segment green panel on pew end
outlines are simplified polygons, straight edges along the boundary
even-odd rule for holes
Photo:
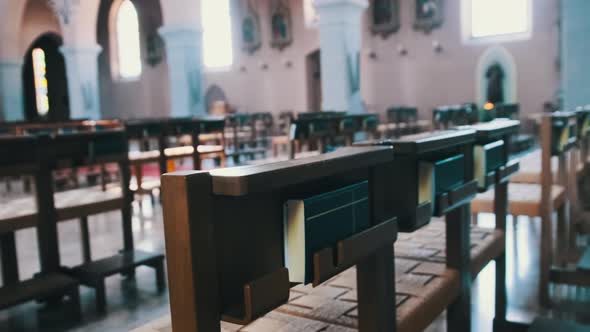
[[[582,257],[579,262],[578,261],[577,268],[578,270],[590,272],[590,247],[587,247]]]
[[[493,180],[496,169],[497,170],[506,163],[505,158],[505,152],[506,146],[502,140],[483,145],[476,145],[474,148],[474,176],[478,183],[479,190],[486,190],[491,184],[489,179]],[[491,177],[487,176],[491,174]]]
[[[573,322],[564,321],[549,319],[537,319],[532,325],[529,330],[531,332],[559,332],[563,331],[572,332],[590,332],[590,326],[581,325]]]
[[[566,151],[575,145],[578,136],[577,131],[577,119],[575,114],[573,113],[558,112],[551,115],[552,123],[552,146],[551,144],[552,155],[558,155]]]

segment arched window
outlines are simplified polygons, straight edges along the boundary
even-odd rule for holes
[[[233,63],[233,48],[230,0],[202,0],[203,50],[203,61],[206,68],[218,69],[229,68]]]
[[[141,74],[142,68],[138,14],[134,5],[130,0],[123,0],[118,8],[116,15],[116,32],[117,62],[118,74],[121,79],[137,79]]]
[[[464,36],[472,40],[501,39],[505,40],[516,39],[525,39],[530,37],[532,26],[532,16],[531,14],[532,0],[463,0],[464,7],[463,14]]]
[[[49,111],[48,84],[46,76],[46,65],[45,52],[40,48],[35,48],[32,52],[33,69],[34,79],[35,92],[37,111],[39,115],[43,117],[47,115]]]

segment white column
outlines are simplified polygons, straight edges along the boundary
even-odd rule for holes
[[[590,21],[587,16],[590,11],[590,1],[584,0],[570,0],[561,2],[562,6],[562,63],[562,85],[565,110],[572,110],[579,106],[590,104],[590,68],[589,64],[590,44],[587,37],[590,33]]]
[[[60,50],[64,56],[65,60],[70,108],[70,117],[73,119],[87,119],[101,119],[99,85],[98,74],[98,61],[97,57],[101,50],[99,45],[87,47],[62,46]]]
[[[188,25],[184,26],[178,26],[168,25],[158,29],[165,42],[166,48],[170,83],[171,117],[184,117],[202,115],[207,114],[204,104],[204,84],[202,54],[202,29],[197,28]]]
[[[22,64],[20,61],[0,60],[0,121],[17,121],[24,120],[23,88],[22,75]]]
[[[360,86],[360,70],[361,38],[362,30],[361,21],[363,12],[368,6],[367,0],[315,0],[314,5],[319,15],[319,24],[321,59],[323,110],[328,111],[348,111],[354,113],[364,112]]]

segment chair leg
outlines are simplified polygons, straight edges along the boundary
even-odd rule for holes
[[[0,236],[0,261],[2,268],[2,275],[3,285],[9,285],[18,283],[19,281],[18,261],[17,256],[15,235],[14,231]]]
[[[80,226],[81,242],[82,247],[83,259],[84,263],[88,263],[91,262],[91,251],[89,231],[88,220],[88,218],[89,217],[85,216],[79,219]]]
[[[75,319],[80,320],[82,316],[80,298],[79,286],[76,286],[71,289],[69,293],[70,303],[71,309]]]
[[[549,277],[551,264],[553,243],[552,224],[552,213],[551,212],[544,214],[541,218],[540,254],[539,275],[540,275],[539,290],[539,301],[542,306],[547,307],[550,305],[549,290]]]
[[[568,211],[567,204],[563,204],[560,208],[557,209],[557,245],[556,252],[554,257],[556,258],[555,263],[564,268],[566,264],[566,257],[568,245],[567,240],[568,235],[567,234],[568,220],[571,220],[568,215]]]
[[[105,313],[106,311],[106,298],[105,279],[103,278],[98,280],[97,280],[95,284],[96,302],[96,307],[98,312],[101,313]]]
[[[165,276],[164,263],[163,259],[160,259],[154,266],[156,274],[156,280],[157,288],[159,292],[163,292],[165,289],[166,285]]]

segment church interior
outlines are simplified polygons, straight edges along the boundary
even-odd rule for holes
[[[451,332],[590,331],[590,39],[589,0],[0,0],[0,331],[223,332],[379,332]]]

